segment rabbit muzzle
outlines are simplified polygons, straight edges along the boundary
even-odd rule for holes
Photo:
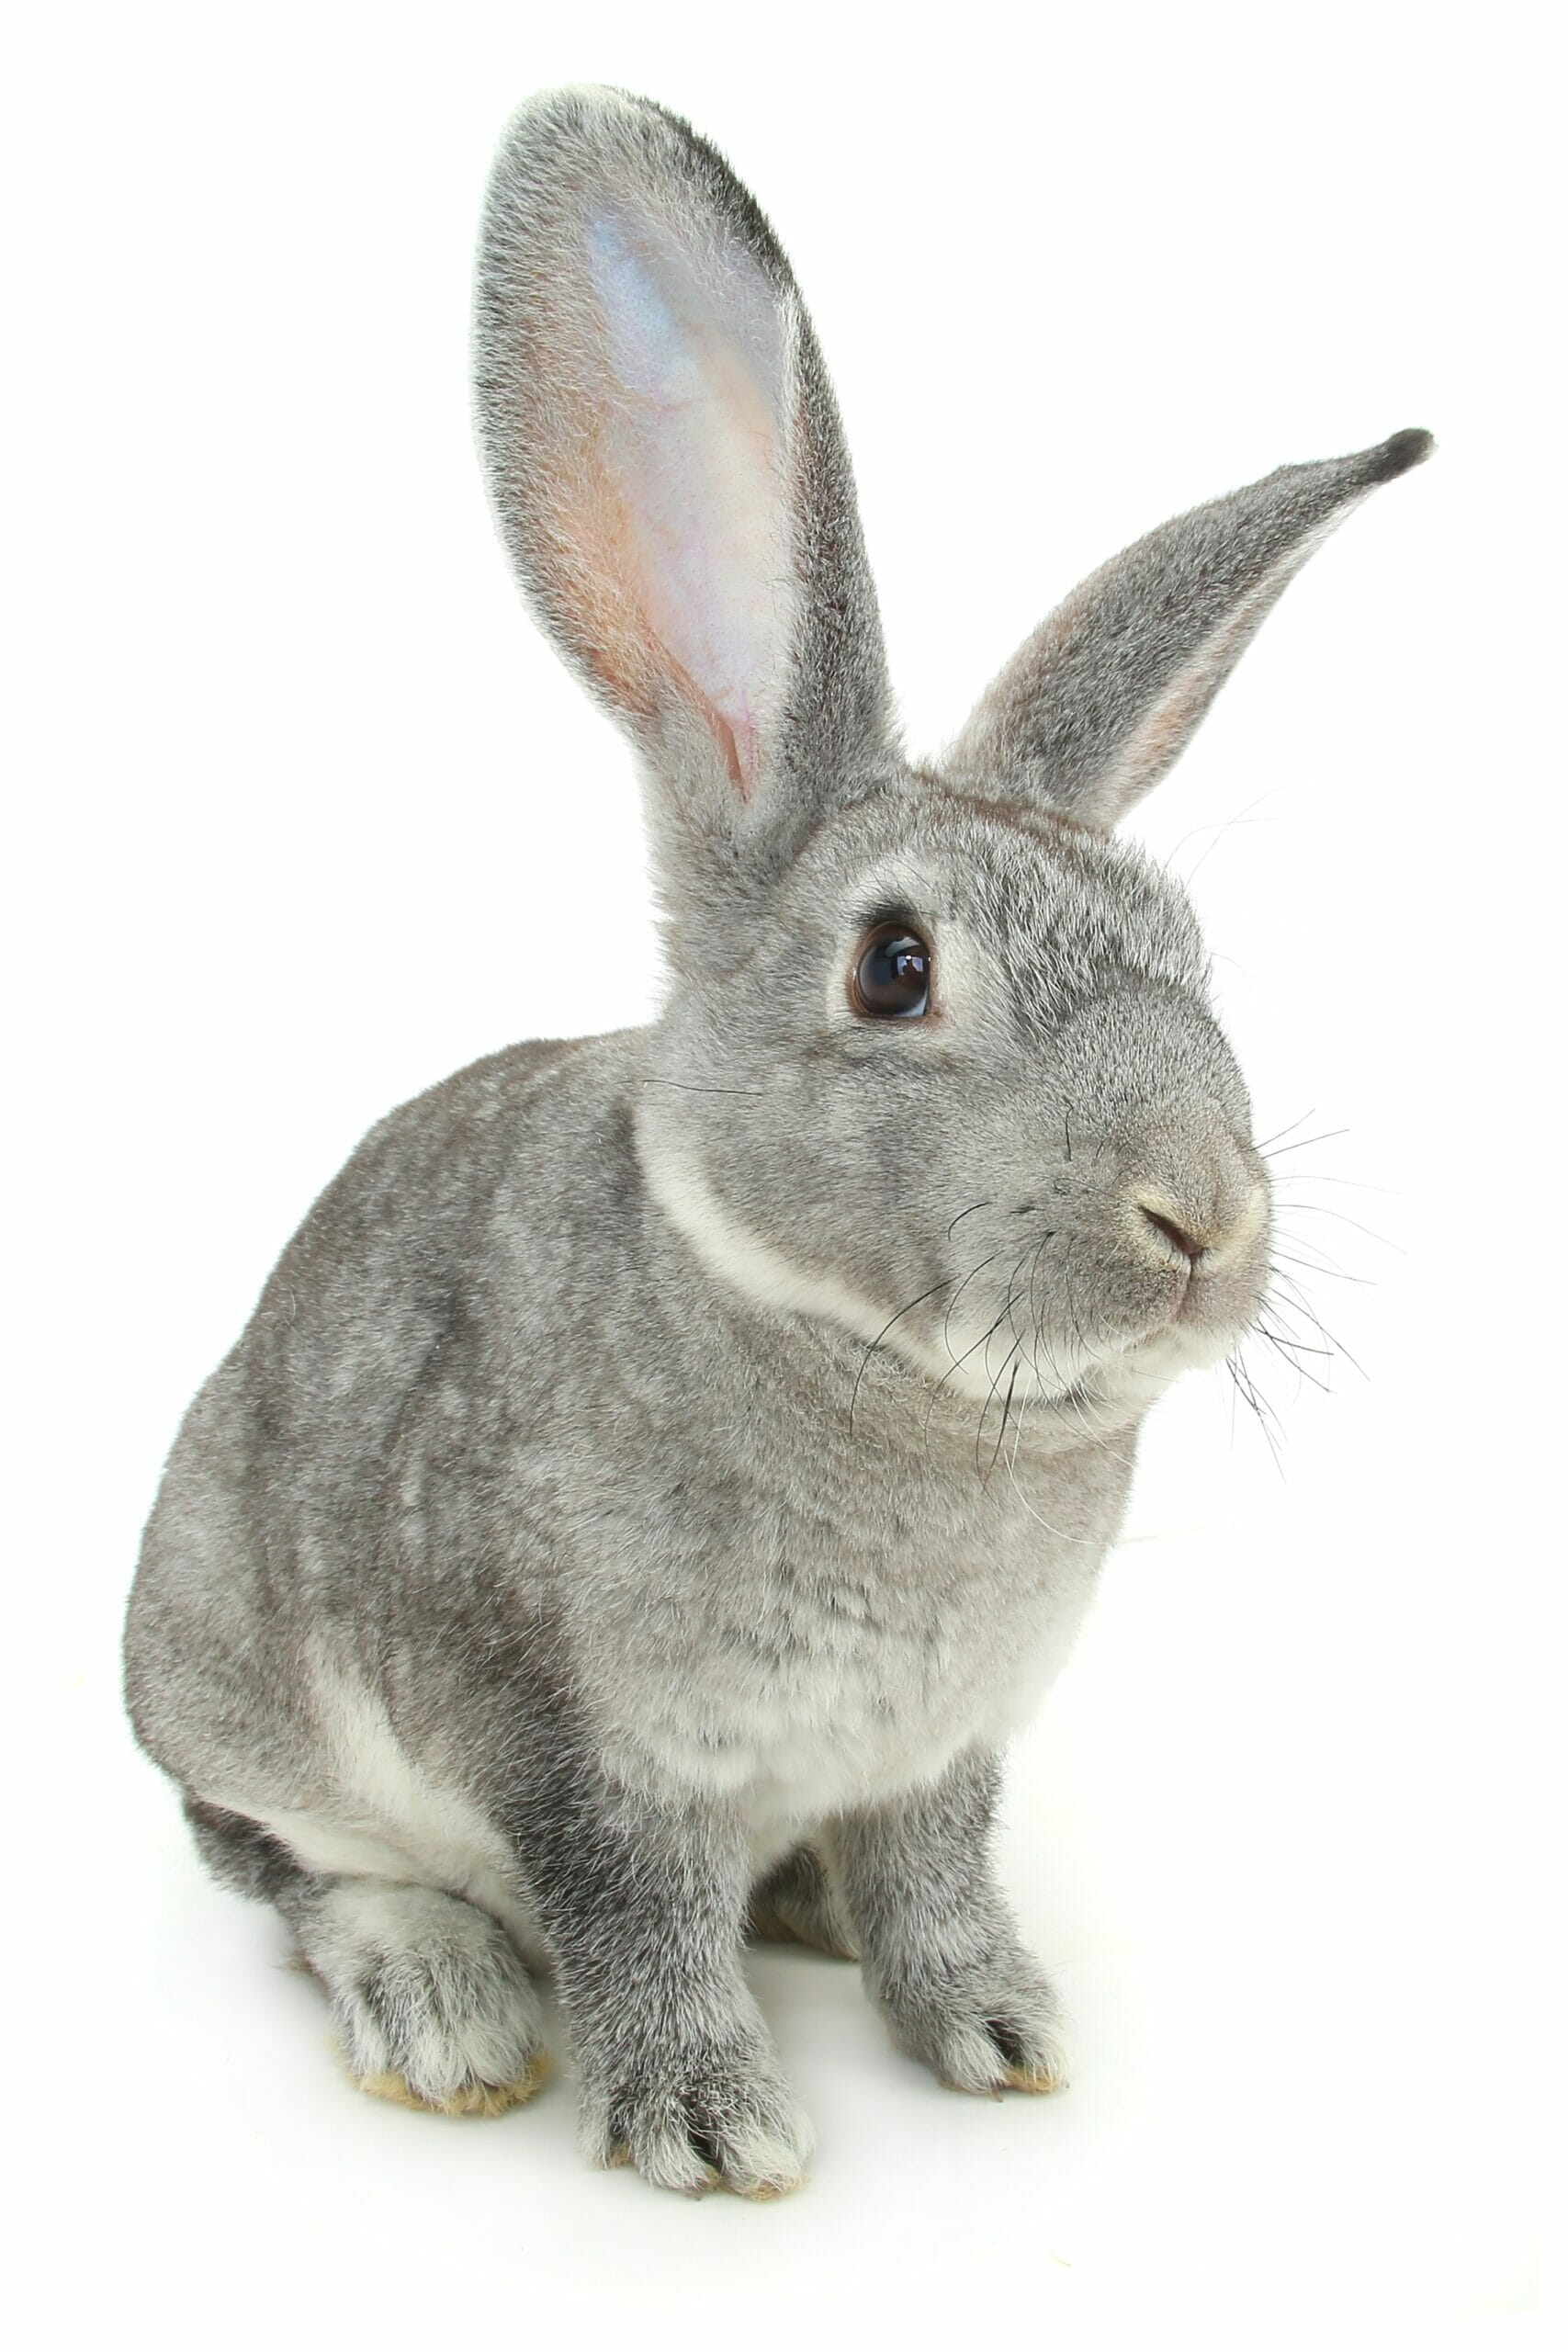
[[[1173,1309],[1164,1319],[1233,1337],[1252,1318],[1263,1285],[1269,1224],[1269,1188],[1258,1157],[1249,1142],[1233,1133],[1218,1103],[1198,1097],[1160,1104],[1126,1136],[1118,1156],[1122,1175],[1122,1219],[1126,1249],[1175,1286]]]

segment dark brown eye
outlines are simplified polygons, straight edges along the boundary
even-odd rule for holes
[[[932,963],[931,953],[927,942],[899,923],[884,923],[870,933],[861,944],[851,976],[850,993],[855,1011],[867,1017],[919,1017],[928,1011]]]

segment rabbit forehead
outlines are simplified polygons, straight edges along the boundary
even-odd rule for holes
[[[820,918],[826,909],[836,931],[848,931],[891,914],[930,925],[938,952],[959,950],[967,967],[994,963],[1050,997],[1091,989],[1096,976],[1129,972],[1201,995],[1207,994],[1208,960],[1197,916],[1183,888],[1135,844],[1077,826],[1045,820],[1021,822],[964,805],[956,797],[933,794],[895,812],[883,803],[823,830],[795,870],[791,898],[797,916]]]

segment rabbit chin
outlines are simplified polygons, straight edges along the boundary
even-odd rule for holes
[[[908,1342],[897,1351],[912,1366],[971,1399],[995,1404],[1010,1383],[1020,1408],[1033,1403],[1082,1424],[1086,1411],[1095,1415],[1098,1428],[1139,1419],[1184,1372],[1214,1364],[1227,1353],[1238,1334],[1195,1321],[1179,1313],[1156,1329],[1124,1340],[1102,1337],[1091,1350],[1075,1337],[1041,1332],[1038,1340],[1026,1334],[1016,1352],[994,1345],[953,1363],[947,1349]]]
[[[1085,1405],[1125,1421],[1142,1415],[1183,1371],[1214,1363],[1227,1353],[1240,1331],[1178,1309],[1163,1324],[1120,1340],[1108,1338],[1091,1351],[1075,1336],[1041,1334],[1037,1343],[1029,1337],[998,1373],[999,1345],[970,1344],[966,1335],[944,1335],[941,1316],[930,1336],[890,1318],[897,1311],[868,1297],[830,1270],[805,1268],[753,1231],[720,1200],[695,1161],[664,1137],[655,1138],[644,1125],[640,1155],[649,1193],[707,1272],[759,1306],[831,1322],[868,1345],[880,1345],[947,1392],[979,1400],[993,1399],[1014,1374],[1016,1399],[1079,1413]]]

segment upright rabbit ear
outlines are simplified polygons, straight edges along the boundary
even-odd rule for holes
[[[1364,495],[1427,457],[1434,444],[1428,433],[1407,429],[1373,449],[1342,458],[1282,468],[1253,485],[1168,522],[1089,576],[1024,644],[986,693],[942,766],[953,782],[966,790],[1034,799],[1092,826],[1111,827],[1173,763],[1262,620],[1308,556]]]
[[[787,262],[756,205],[713,149],[661,107],[610,89],[547,93],[513,119],[493,172],[482,234],[477,313],[478,404],[481,443],[502,531],[534,606],[558,644],[629,731],[653,773],[655,834],[688,880],[694,846],[708,845],[733,876],[736,851],[783,853],[887,750],[890,733],[883,647],[835,403]]]

